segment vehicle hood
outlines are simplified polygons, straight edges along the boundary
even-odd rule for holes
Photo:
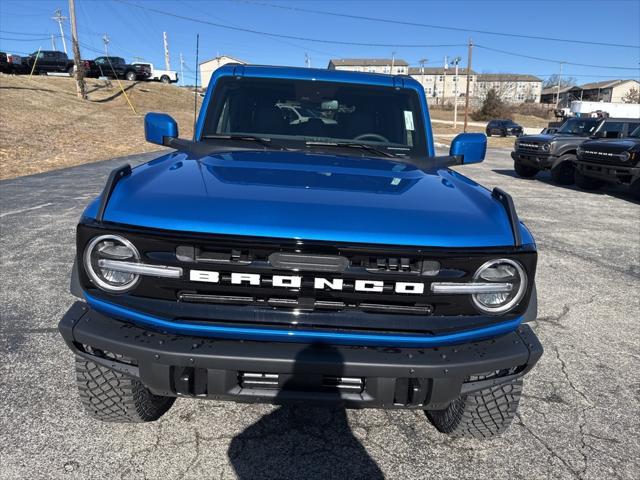
[[[544,143],[548,143],[554,141],[572,141],[574,140],[579,143],[583,141],[589,137],[583,137],[575,135],[557,134],[540,134],[536,135],[529,135],[521,136],[519,139],[520,142]]]
[[[581,144],[582,149],[606,152],[609,153],[617,153],[627,151],[632,149],[635,147],[640,147],[640,140],[624,139],[601,139],[599,140],[588,140]]]
[[[488,247],[513,245],[513,234],[504,207],[484,188],[456,172],[446,169],[436,169],[426,173],[408,164],[384,159],[298,152],[247,150],[212,154],[197,158],[178,152],[164,156],[133,169],[132,174],[119,182],[114,190],[104,214],[104,221],[174,231],[345,242],[440,247]],[[96,202],[85,211],[85,216],[96,218]]]

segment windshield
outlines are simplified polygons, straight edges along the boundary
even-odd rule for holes
[[[559,134],[567,134],[583,136],[588,136],[592,134],[601,120],[592,118],[574,118],[566,121],[560,128],[557,132]]]
[[[365,144],[392,155],[426,156],[427,152],[423,120],[417,93],[411,90],[388,87],[287,79],[225,78],[218,83],[206,116],[203,133],[203,139],[224,135],[231,136],[254,136],[275,141],[290,148],[324,149],[329,144]]]
[[[640,138],[640,126],[639,126],[636,128],[630,133],[629,137],[634,138]]]

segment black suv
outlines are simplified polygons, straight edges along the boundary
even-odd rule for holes
[[[620,119],[610,118],[606,119],[583,117],[568,119],[557,132],[551,135],[526,135],[517,139],[514,146],[514,150],[511,154],[514,161],[514,169],[518,176],[525,178],[534,178],[540,170],[551,170],[551,176],[554,182],[561,185],[570,185],[574,183],[576,154],[578,146],[589,137],[595,138],[612,139],[625,138],[638,124],[638,119]]]
[[[577,151],[576,174],[575,172],[576,183],[580,188],[591,190],[599,188],[606,183],[619,184],[629,186],[633,195],[640,200],[640,120],[637,120],[636,127],[627,139],[596,139],[583,142]]]
[[[513,135],[518,137],[523,134],[523,128],[519,125],[513,121],[508,119],[506,120],[492,120],[487,124],[486,131],[486,135],[489,137],[493,135],[499,135],[505,137],[509,135]]]
[[[93,77],[102,77],[123,78],[132,81],[139,79],[145,79],[151,76],[151,71],[148,65],[136,64],[127,64],[124,58],[112,56],[102,56],[96,58],[92,61],[88,61],[88,76]]]
[[[42,51],[31,53],[26,59],[26,64],[30,72],[33,68],[34,73],[38,74],[56,72],[63,73],[65,72],[73,76],[74,68],[74,64],[73,60],[70,60],[65,52],[55,51]]]

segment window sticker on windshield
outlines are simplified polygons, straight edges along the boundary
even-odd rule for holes
[[[411,111],[404,111],[405,124],[406,130],[412,131],[415,130],[414,125],[413,116],[413,112]]]

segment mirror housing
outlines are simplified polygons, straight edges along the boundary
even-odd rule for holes
[[[169,115],[162,113],[149,112],[145,116],[144,122],[145,138],[147,142],[165,146],[173,139],[178,138],[178,126],[176,121]]]
[[[450,147],[450,156],[457,157],[462,160],[458,163],[463,165],[468,164],[479,163],[483,161],[485,157],[487,145],[487,139],[485,135],[481,133],[463,133],[456,136],[453,140]]]

